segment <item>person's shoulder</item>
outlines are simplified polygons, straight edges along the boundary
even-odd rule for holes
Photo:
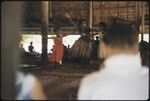
[[[141,69],[141,73],[145,75],[148,75],[149,73],[149,67],[143,66]]]
[[[18,75],[20,79],[20,74],[22,76],[23,80],[24,83],[30,85],[30,84],[34,84],[36,82],[37,78],[33,75],[29,73],[23,72],[18,72],[19,75]]]
[[[26,78],[31,80],[36,81],[37,79],[33,74],[27,73],[26,76]]]
[[[84,84],[87,84],[98,81],[100,75],[100,71],[97,71],[86,75],[82,80],[83,85]]]

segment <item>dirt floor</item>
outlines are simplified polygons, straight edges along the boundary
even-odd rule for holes
[[[87,74],[88,74],[99,69],[98,66],[99,65],[91,65],[88,67],[81,66],[73,63],[66,63],[62,65],[64,66],[53,68],[49,67],[44,69],[45,68],[36,69],[36,67],[35,67],[31,69],[26,69],[26,71],[34,74],[40,80],[46,95],[48,99],[53,100],[73,100],[77,99],[77,94],[81,79]]]

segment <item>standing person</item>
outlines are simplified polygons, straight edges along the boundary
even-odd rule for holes
[[[82,63],[82,64],[87,65],[90,63],[90,59],[91,53],[92,44],[90,34],[91,29],[87,26],[87,24],[86,20],[82,19],[79,24],[79,26],[78,30],[81,36],[74,44],[71,49],[71,53],[73,54],[77,53],[77,54],[79,58],[80,61],[81,59]]]
[[[62,65],[63,51],[63,42],[60,30],[59,28],[55,28],[54,31],[56,35],[56,37],[54,39],[55,48],[56,62],[60,65]]]
[[[28,48],[29,52],[32,53],[34,48],[32,45],[33,43],[31,40],[30,45]]]
[[[69,56],[70,50],[70,46],[69,44],[67,48],[68,54]]]
[[[21,42],[19,49],[20,47],[20,50],[23,54],[25,52],[25,48],[24,50],[23,45]]]
[[[47,37],[45,38],[52,39],[53,39],[54,43],[54,47],[55,46],[53,49],[54,53],[55,57],[54,55],[55,59],[55,62],[57,66],[60,65],[62,65],[63,53],[63,41],[62,37],[64,36],[61,35],[61,31],[60,28],[57,27],[53,30],[56,35],[56,37]]]
[[[97,60],[98,58],[98,52],[99,48],[98,50],[99,46],[99,38],[100,37],[96,36],[96,40],[94,40],[93,45],[93,50],[92,48],[93,51],[92,52],[93,60]]]
[[[99,25],[99,45],[100,43],[102,38],[103,34],[107,27],[107,24],[104,22],[100,22]],[[102,63],[104,59],[103,60],[100,56],[100,45],[98,47],[98,52],[97,57]]]
[[[53,44],[53,49],[52,47],[51,52],[49,56],[49,61],[52,65],[52,67],[53,67],[56,61],[56,56],[55,52],[56,54],[55,47]]]
[[[23,44],[21,42],[19,49],[19,51],[22,57],[24,57],[26,52],[24,48],[23,49]]]
[[[104,65],[103,69],[100,70],[85,77],[81,82],[81,83],[78,94],[78,99],[81,100],[147,100],[149,97],[149,71],[147,67],[143,67],[142,65],[140,56],[138,48],[138,34],[135,28],[130,23],[122,21],[121,21],[114,23],[110,24],[104,33],[103,36],[101,44],[102,56],[105,58]]]
[[[63,55],[63,61],[65,61],[66,63],[68,53],[67,52],[67,46],[63,45],[64,49],[63,47],[64,50],[62,51],[64,52]]]

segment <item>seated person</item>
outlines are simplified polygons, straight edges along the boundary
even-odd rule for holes
[[[78,100],[147,100],[149,97],[149,75],[148,77],[149,72],[148,68],[142,66],[141,61],[140,55],[138,49],[138,34],[135,28],[129,22],[117,21],[119,22],[111,23],[103,34],[103,36],[101,44],[101,51],[102,55],[105,59],[104,63],[104,67],[101,70],[91,74],[84,77],[81,83],[78,94]]]

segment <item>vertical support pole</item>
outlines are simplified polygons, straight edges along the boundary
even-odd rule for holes
[[[127,1],[126,0],[127,4],[127,17],[126,17],[128,21],[129,15],[129,2]]]
[[[135,2],[135,18],[136,20],[139,16],[139,2]]]
[[[141,8],[140,3],[138,0],[136,3],[135,1],[135,26],[140,34],[141,30],[140,29],[141,20],[141,17],[140,13],[141,9],[140,11]]]
[[[49,1],[49,18],[52,18],[52,1]]]
[[[120,10],[119,5],[119,0],[117,3],[117,8],[118,6],[117,11],[118,9],[117,15],[119,18],[119,8]]]
[[[141,15],[142,13],[142,20],[141,33],[141,40],[143,40],[143,35],[145,31],[144,29],[145,27],[145,19],[144,21],[145,17],[145,10],[144,12],[145,8],[144,10],[145,5],[144,4],[146,3],[142,2],[141,1],[142,10]]]
[[[48,1],[42,1],[41,4],[42,9],[41,13],[42,27],[42,55],[41,60],[42,58],[42,64],[46,64],[48,60],[47,51],[47,38],[46,38],[48,34],[48,29],[49,15],[48,11],[49,7],[48,9],[49,6]]]
[[[92,28],[93,24],[93,5],[92,1],[89,1],[89,27]]]

